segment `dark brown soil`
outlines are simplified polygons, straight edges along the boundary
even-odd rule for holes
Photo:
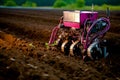
[[[83,60],[78,57],[74,57],[66,56],[62,53],[59,51],[55,50],[55,51],[51,50],[47,50],[45,46],[45,43],[49,41],[49,38],[53,27],[54,27],[58,24],[59,20],[59,19],[62,15],[62,10],[46,10],[42,9],[40,10],[20,9],[9,9],[1,8],[0,11],[0,80],[120,80],[120,56],[119,52],[120,46],[120,16],[120,11],[111,11],[111,27],[105,37],[108,41],[108,45],[107,43],[109,53],[110,53],[111,58],[110,56],[111,63],[110,64],[106,61],[107,62],[103,62],[103,60],[95,61],[84,62]],[[105,16],[105,12],[101,11],[99,11],[99,17],[104,16]]]

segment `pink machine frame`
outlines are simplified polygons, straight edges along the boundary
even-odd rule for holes
[[[86,11],[73,11],[75,12],[71,11],[64,11],[63,14],[64,17],[65,15],[63,23],[66,27],[76,28],[74,29],[80,29],[81,26],[84,26],[83,23],[84,25],[84,21],[88,18],[91,18],[92,21],[96,20],[98,16],[98,12]],[[92,19],[91,17],[92,15]]]

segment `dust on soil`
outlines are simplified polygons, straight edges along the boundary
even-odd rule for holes
[[[109,31],[106,35],[105,37],[108,41],[108,42],[107,46],[111,56],[111,64],[105,63],[104,65],[103,60],[97,61],[90,61],[86,63],[81,59],[78,57],[74,57],[66,56],[62,53],[60,51],[54,50],[56,51],[47,50],[45,46],[45,43],[49,41],[49,38],[53,27],[57,25],[60,17],[62,16],[62,11],[64,10],[36,10],[16,9],[7,9],[1,8],[0,11],[0,80],[23,80],[27,79],[28,80],[114,80],[120,80],[120,56],[119,52],[120,46],[120,22],[119,24],[120,16],[120,11],[111,11],[111,27]],[[106,15],[103,11],[99,11],[99,17],[104,16]]]

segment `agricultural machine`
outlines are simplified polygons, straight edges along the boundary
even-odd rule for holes
[[[72,56],[79,56],[84,60],[90,58],[88,59],[95,60],[99,60],[97,59],[105,58],[109,55],[107,51],[106,40],[104,39],[103,38],[108,30],[109,30],[110,26],[109,13],[109,9],[107,9],[107,17],[104,17],[98,18],[98,12],[94,11],[63,11],[63,15],[60,19],[58,26],[54,27],[52,31],[50,39],[48,45],[51,47],[53,47],[52,44],[54,44],[54,48],[55,47],[64,53],[64,54]]]

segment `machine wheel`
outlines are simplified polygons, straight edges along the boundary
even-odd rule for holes
[[[57,39],[56,42],[56,47],[60,50],[61,50],[61,46],[63,41],[62,39]]]
[[[79,48],[80,42],[79,41],[75,41],[70,47],[70,55],[73,56],[80,56],[81,54],[81,49]]]
[[[62,44],[61,47],[61,51],[65,53],[65,55],[68,55],[69,53],[70,46],[72,43],[72,41],[65,40]]]
[[[100,47],[98,47],[98,42],[93,42],[95,43],[91,44],[87,50],[87,56],[90,57],[91,60],[98,60],[98,59],[102,58],[102,51]]]

